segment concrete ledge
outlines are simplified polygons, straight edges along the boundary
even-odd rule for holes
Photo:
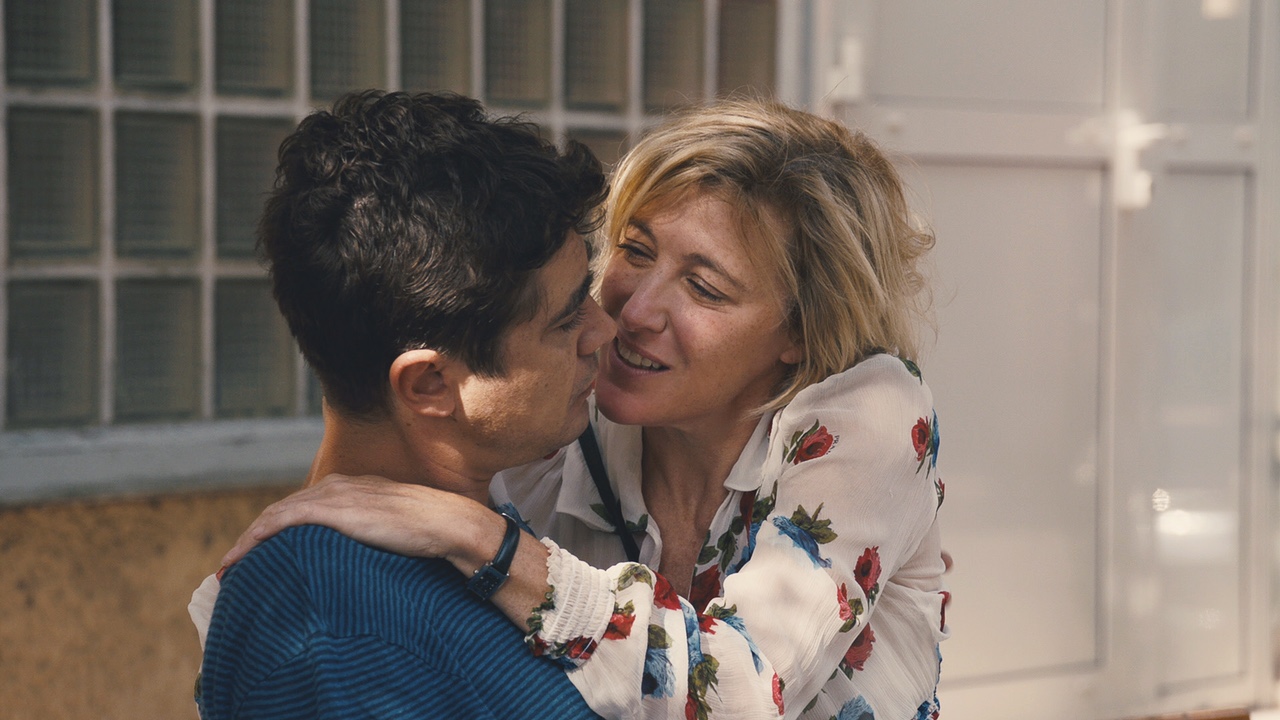
[[[226,421],[72,431],[35,431],[0,435],[0,504],[19,504],[60,499],[302,482],[324,431],[320,418],[281,420]]]

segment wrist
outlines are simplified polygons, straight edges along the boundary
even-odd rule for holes
[[[519,526],[511,516],[503,514],[504,526],[504,534],[498,549],[491,560],[480,566],[467,582],[467,589],[483,600],[488,600],[509,580],[511,567],[519,545],[521,532]]]
[[[506,521],[502,515],[478,503],[470,502],[455,517],[455,522],[451,523],[454,530],[451,534],[451,542],[443,556],[468,578],[479,568],[494,558],[500,547],[506,530]]]

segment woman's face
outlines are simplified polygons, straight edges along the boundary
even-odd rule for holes
[[[596,394],[600,409],[615,423],[696,428],[734,424],[773,395],[789,364],[800,361],[800,351],[784,325],[780,292],[770,273],[751,264],[743,250],[743,240],[728,204],[709,193],[694,193],[675,205],[635,217],[610,255],[602,277],[602,307],[618,324],[617,338],[604,348]]]

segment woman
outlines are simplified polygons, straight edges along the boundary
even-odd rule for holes
[[[546,561],[512,568],[546,580],[547,593],[500,603],[536,653],[561,661],[592,708],[606,716],[924,718],[937,716],[938,643],[946,637],[940,539],[935,515],[944,495],[936,467],[938,436],[931,396],[915,364],[914,328],[928,306],[917,265],[934,240],[912,227],[898,174],[868,139],[833,122],[775,104],[728,100],[677,116],[650,134],[621,162],[613,182],[600,302],[618,324],[618,338],[603,355],[592,420],[626,532],[615,534],[614,502],[596,489],[582,446],[571,446],[538,463],[503,473],[494,481],[494,502],[514,504],[547,546]],[[321,523],[399,552],[447,557],[460,567],[476,568],[494,552],[490,545],[456,533],[460,499],[414,487],[412,502],[386,495],[375,480],[333,478],[269,508],[227,558],[231,561],[286,524]],[[638,562],[627,561],[626,539],[639,540]]]

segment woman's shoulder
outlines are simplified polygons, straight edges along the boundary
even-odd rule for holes
[[[899,406],[917,413],[923,408],[932,411],[932,397],[931,392],[915,362],[886,353],[877,353],[867,357],[852,367],[805,388],[783,409],[783,416],[829,409],[846,412]]]

